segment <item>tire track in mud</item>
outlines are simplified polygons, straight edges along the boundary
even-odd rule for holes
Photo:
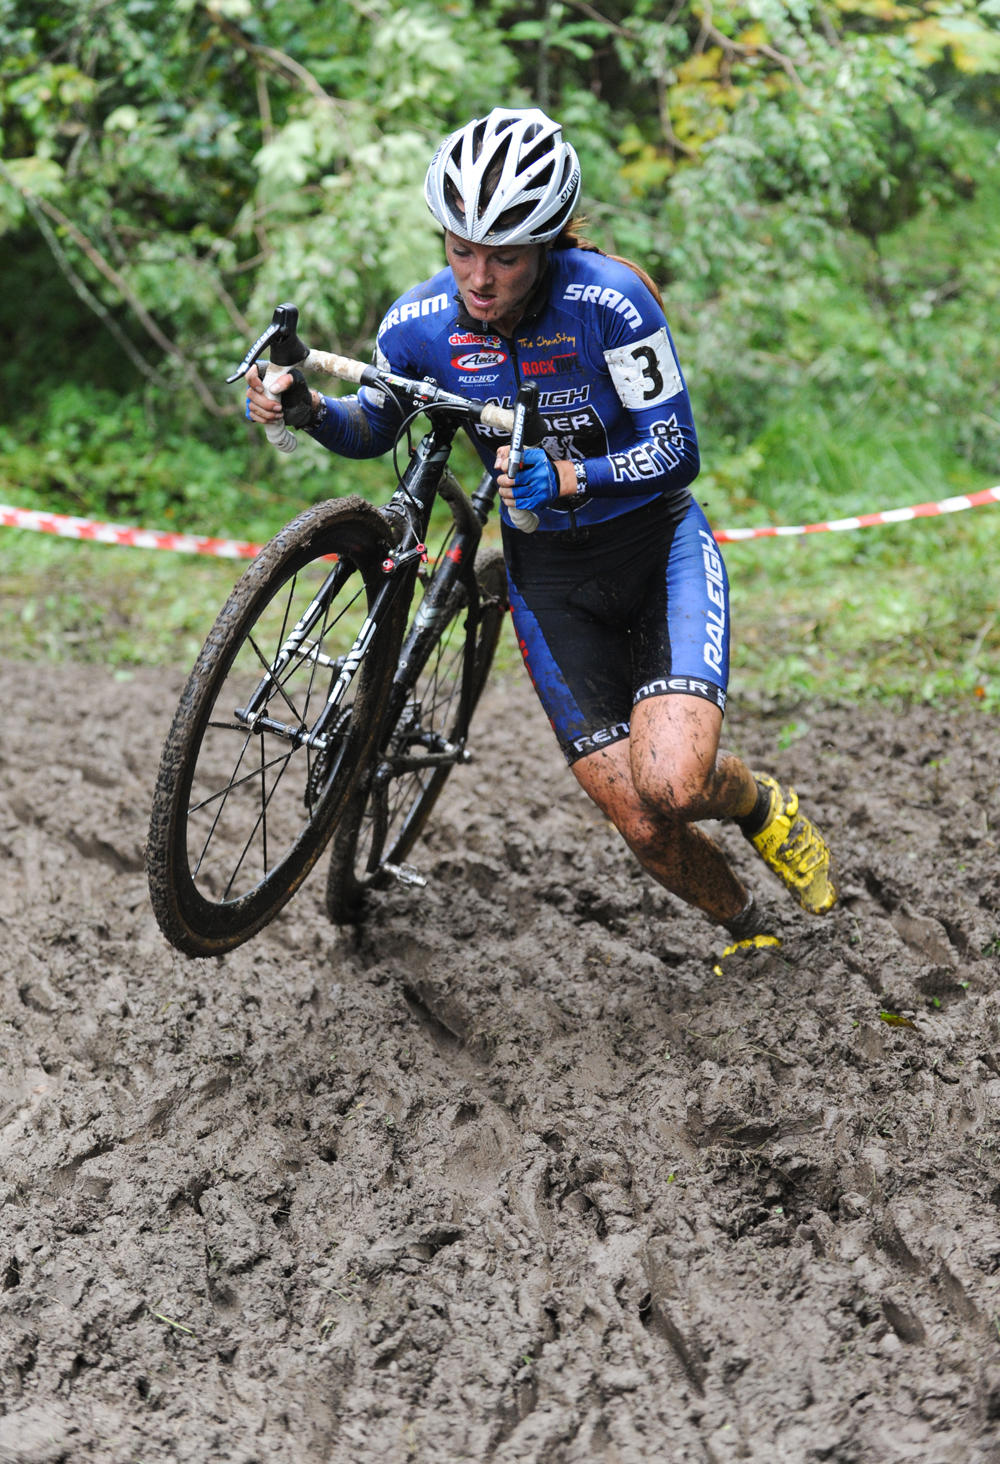
[[[733,716],[727,735],[756,765],[792,779],[839,853],[846,899],[834,916],[807,922],[730,828],[717,831],[741,869],[783,912],[784,949],[716,963],[725,937],[645,878],[569,777],[528,689],[518,681],[493,688],[478,714],[477,763],[454,774],[416,859],[430,887],[376,895],[366,925],[338,933],[324,921],[319,876],[252,945],[223,959],[192,963],[166,948],[154,927],[139,866],[150,787],[180,676],[141,672],[125,684],[89,667],[2,667],[5,723],[0,739],[0,1062],[0,1460],[514,1461],[918,1461],[1000,1461],[1000,1248],[996,1118],[1000,1102],[1000,872],[995,833],[1000,736],[984,716],[810,709],[811,732],[779,754],[777,718]]]

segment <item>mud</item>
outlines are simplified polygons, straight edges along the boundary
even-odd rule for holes
[[[842,910],[818,922],[796,912],[731,829],[718,831],[738,866],[783,911],[783,951],[719,961],[724,936],[645,879],[572,781],[523,682],[497,685],[481,707],[476,764],[455,774],[417,863],[431,877],[427,892],[397,889],[377,898],[364,928],[338,933],[324,919],[317,877],[264,937],[222,961],[189,962],[163,945],[149,910],[140,862],[150,784],[180,678],[157,672],[122,683],[93,668],[9,665],[2,669],[0,1151],[0,1461],[363,1462],[584,1461],[832,1461],[979,1464],[1000,1460],[1000,1246],[996,1119],[1000,1093],[1000,886],[996,843],[1000,734],[984,717],[807,709],[809,733],[779,753],[779,719],[733,715],[730,743],[796,785],[838,848],[846,889]]]

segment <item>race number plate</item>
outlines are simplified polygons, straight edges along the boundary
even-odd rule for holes
[[[625,407],[632,410],[656,406],[678,395],[684,389],[681,375],[665,326],[658,331],[644,339],[613,349],[604,353],[617,394]]]

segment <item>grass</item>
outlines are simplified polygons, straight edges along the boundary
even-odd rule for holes
[[[835,534],[725,546],[732,587],[734,693],[776,705],[793,705],[807,698],[974,702],[993,710],[1000,702],[1000,598],[994,568],[1000,548],[1000,504],[951,516]],[[720,459],[699,493],[715,525],[802,523],[938,499],[995,485],[1000,471],[992,480],[943,447],[933,431],[869,417],[850,423],[829,423],[818,413],[773,424],[741,459]],[[743,474],[742,497],[735,475]]]

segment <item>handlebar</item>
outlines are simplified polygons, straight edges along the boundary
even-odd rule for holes
[[[375,388],[389,388],[422,403],[449,407],[467,414],[472,420],[505,433],[513,433],[516,412],[493,403],[485,403],[445,391],[430,380],[419,381],[333,353],[311,350],[297,337],[298,310],[292,304],[276,307],[272,323],[249,350],[239,368],[227,381],[232,383],[242,378],[268,346],[272,347],[263,380],[264,391],[274,400],[280,399],[280,393],[274,391],[270,383],[296,365],[300,369]],[[283,422],[266,425],[265,432],[268,439],[280,452],[291,453],[299,446],[297,436]],[[515,526],[524,532],[533,532],[538,526],[538,517],[531,511],[514,508],[508,510]]]

